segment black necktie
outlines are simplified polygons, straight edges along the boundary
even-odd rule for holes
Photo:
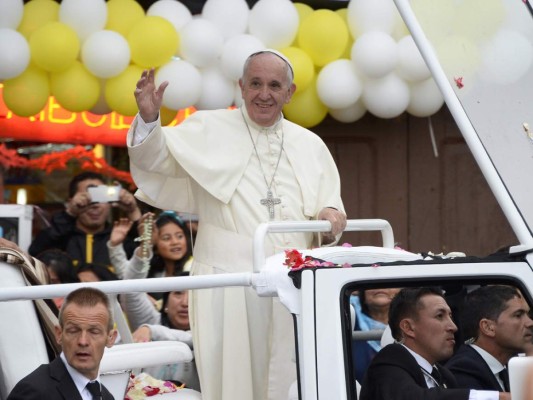
[[[91,394],[93,398],[93,400],[102,400],[102,396],[100,384],[98,381],[95,381],[87,383],[86,387]]]
[[[440,372],[436,366],[433,366],[432,373],[431,371],[431,376],[434,378],[435,382],[438,387],[444,387],[444,386],[441,373]]]
[[[498,374],[503,383],[503,388],[505,392],[510,392],[509,376],[507,368],[504,367]]]

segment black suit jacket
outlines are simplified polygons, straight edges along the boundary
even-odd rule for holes
[[[446,364],[446,367],[450,370],[457,380],[459,387],[480,390],[486,390],[503,391],[503,390],[496,378],[487,364],[481,356],[475,349],[468,345],[462,345]]]
[[[49,364],[44,364],[40,366],[34,371],[17,383],[6,400],[82,400],[81,396],[78,391],[69,373],[60,357],[58,357]],[[114,400],[114,398],[108,390],[102,385],[102,390],[103,400]]]
[[[360,400],[468,400],[470,390],[457,388],[457,384],[452,374],[444,367],[439,365],[439,370],[447,387],[428,388],[422,371],[416,360],[404,346],[397,344],[390,344],[382,349],[375,357],[369,367],[362,384],[360,395]]]

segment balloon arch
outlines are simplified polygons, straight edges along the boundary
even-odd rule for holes
[[[285,0],[260,0],[250,9],[245,0],[207,0],[200,15],[193,16],[183,4],[175,0],[157,0],[146,12],[133,0],[63,0],[60,4],[52,0],[1,0],[0,8],[0,80],[3,84],[3,101],[15,115],[27,117],[39,114],[51,95],[65,109],[72,112],[89,112],[102,115],[113,112],[126,116],[133,116],[137,110],[132,91],[143,69],[156,67],[156,81],[170,80],[163,103],[170,113],[192,106],[198,109],[223,108],[241,103],[237,82],[245,59],[251,53],[264,48],[274,48],[284,53],[294,66],[297,91],[284,111],[288,119],[307,127],[315,126],[329,114],[340,122],[355,122],[367,112],[381,118],[393,118],[405,112],[421,117],[432,115],[442,107],[443,99],[414,43],[391,0],[351,0],[346,8],[335,11],[324,9],[313,10],[310,6]]]

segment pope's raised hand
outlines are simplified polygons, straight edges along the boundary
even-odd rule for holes
[[[168,81],[165,81],[156,88],[155,79],[155,71],[153,68],[148,70],[143,70],[141,77],[138,81],[134,93],[139,111],[140,115],[145,122],[152,122],[157,120],[161,106],[164,92],[169,83]]]

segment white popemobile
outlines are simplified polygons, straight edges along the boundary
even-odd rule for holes
[[[529,176],[533,170],[533,108],[533,29],[532,8],[529,0],[504,0],[469,2],[459,0],[446,2],[394,0],[437,83],[456,122],[518,239],[518,244],[499,256],[480,259],[469,257],[434,257],[427,261],[419,255],[395,249],[391,226],[384,220],[350,220],[347,230],[380,230],[383,237],[383,247],[334,247],[300,251],[302,255],[332,262],[334,266],[310,266],[290,271],[284,263],[286,255],[278,254],[266,259],[263,252],[264,235],[288,231],[328,231],[329,221],[273,223],[258,226],[254,242],[254,264],[247,273],[95,283],[91,284],[110,294],[133,291],[146,292],[237,286],[252,286],[260,296],[278,297],[295,320],[295,338],[296,350],[295,361],[299,377],[289,396],[303,400],[357,399],[358,386],[353,373],[352,352],[353,320],[349,299],[353,291],[372,288],[438,285],[449,294],[461,293],[473,286],[498,283],[517,286],[531,306],[533,301],[533,181]],[[63,296],[80,284],[26,286],[20,267],[2,262],[2,279],[0,283],[0,316],[4,322],[0,334],[0,399],[4,399],[17,381],[48,359],[45,341],[34,306],[30,300]],[[125,323],[119,318],[118,325],[124,344],[115,346],[105,353],[102,363],[103,380],[117,399],[123,398],[130,372],[149,365],[191,360],[192,354],[188,346],[180,343],[165,342],[141,344],[131,343]],[[529,357],[515,357],[510,362],[511,391],[514,400],[525,400],[527,375],[532,373]],[[462,14],[467,2],[480,8],[469,24],[453,24]],[[201,393],[185,389],[162,395],[166,399],[201,399]],[[515,44],[521,49],[511,59],[501,60],[501,49],[513,48]],[[437,3],[441,9],[436,19],[433,9]]]

